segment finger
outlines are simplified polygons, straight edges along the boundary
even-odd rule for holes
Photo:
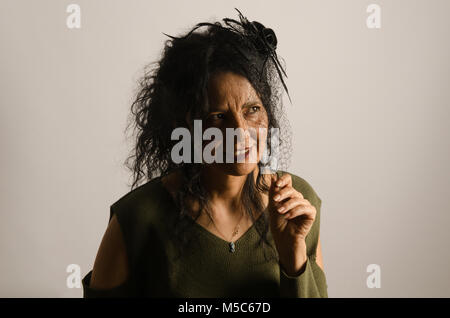
[[[297,206],[302,205],[308,206],[310,204],[308,200],[297,197],[293,198],[281,203],[277,206],[277,210],[278,212],[283,214],[284,213],[289,212],[289,210]],[[283,208],[281,211],[279,210],[282,208]]]
[[[314,220],[316,215],[316,210],[314,206],[310,205],[298,205],[286,213],[285,213],[284,217],[288,220],[295,218],[302,215],[311,220]]]
[[[276,174],[272,174],[270,180],[270,185],[269,194],[271,198],[272,198],[274,194],[277,190],[276,186],[275,185],[278,179],[278,175]]]
[[[277,203],[273,199],[276,194],[276,193],[278,190],[275,185],[277,180],[278,180],[278,175],[276,174],[272,174],[270,178],[270,186],[268,196],[269,194],[269,204],[273,205]]]
[[[273,199],[277,202],[280,202],[286,199],[294,196],[296,191],[294,188],[285,186],[284,188],[278,188],[276,189],[280,189],[275,191]]]
[[[271,177],[271,184],[274,185],[278,179],[278,175],[275,173],[276,174],[272,174]]]
[[[274,197],[279,193],[283,191],[291,191],[289,190],[283,190],[289,188],[293,189],[293,195],[291,196],[295,196],[294,195],[302,199],[304,199],[304,197],[301,192],[300,192],[291,185],[286,185],[281,187],[275,187],[273,190],[273,197]],[[278,199],[280,200],[274,200],[280,202],[283,199]]]
[[[286,213],[287,212],[293,208],[299,205],[304,204],[306,205],[307,204],[304,199],[301,199],[297,197],[295,197],[283,202],[278,206],[277,207],[277,211],[282,214]]]
[[[292,184],[291,174],[287,173],[283,175],[276,181],[276,186],[281,188],[282,187],[287,186],[285,185],[291,186]]]

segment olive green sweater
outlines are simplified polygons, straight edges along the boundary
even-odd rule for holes
[[[168,224],[177,214],[177,209],[172,197],[162,184],[160,177],[155,178],[128,193],[111,205],[109,221],[115,213],[121,227],[127,251],[130,273],[128,280],[121,285],[107,290],[96,290],[89,286],[92,270],[82,279],[84,297],[185,297],[189,298],[212,297],[327,297],[327,286],[325,274],[316,262],[316,250],[319,236],[321,200],[307,181],[291,173],[294,188],[298,191],[316,207],[317,212],[315,222],[306,238],[307,252],[307,260],[305,270],[298,276],[288,276],[280,266],[277,259],[268,260],[265,256],[264,250],[268,250],[267,245],[258,245],[259,235],[256,229],[263,220],[263,214],[235,243],[235,252],[230,252],[229,243],[215,235],[189,217],[190,223],[187,234],[197,238],[187,248],[181,258],[174,259],[176,243],[171,239],[171,234]],[[268,235],[269,242],[275,247],[270,231]],[[279,175],[286,173],[278,170]]]

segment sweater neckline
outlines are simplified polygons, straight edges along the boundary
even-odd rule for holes
[[[194,229],[195,229],[207,237],[215,241],[220,243],[229,245],[230,242],[222,238],[211,232],[197,222],[190,216],[185,216],[192,225]],[[253,223],[234,243],[237,244],[241,243],[247,240],[256,229],[256,224],[263,220],[264,212],[262,212]],[[157,177],[157,182],[163,194],[163,195],[167,197],[167,201],[173,208],[177,208],[177,207],[171,193],[165,188],[162,182],[162,176]]]

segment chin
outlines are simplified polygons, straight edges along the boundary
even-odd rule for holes
[[[220,170],[224,173],[229,175],[238,176],[242,176],[250,174],[250,173],[256,169],[257,169],[257,163],[232,163],[228,164],[220,164],[216,165],[216,169]]]

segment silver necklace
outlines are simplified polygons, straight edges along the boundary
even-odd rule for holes
[[[238,222],[233,231],[232,236],[229,243],[229,251],[232,253],[236,252],[235,251],[235,241],[233,241],[233,238],[238,234],[240,227],[240,223],[243,217],[244,213],[243,212]],[[210,218],[214,226],[219,233],[224,237],[225,237],[219,230],[215,224],[211,216],[210,217]]]

